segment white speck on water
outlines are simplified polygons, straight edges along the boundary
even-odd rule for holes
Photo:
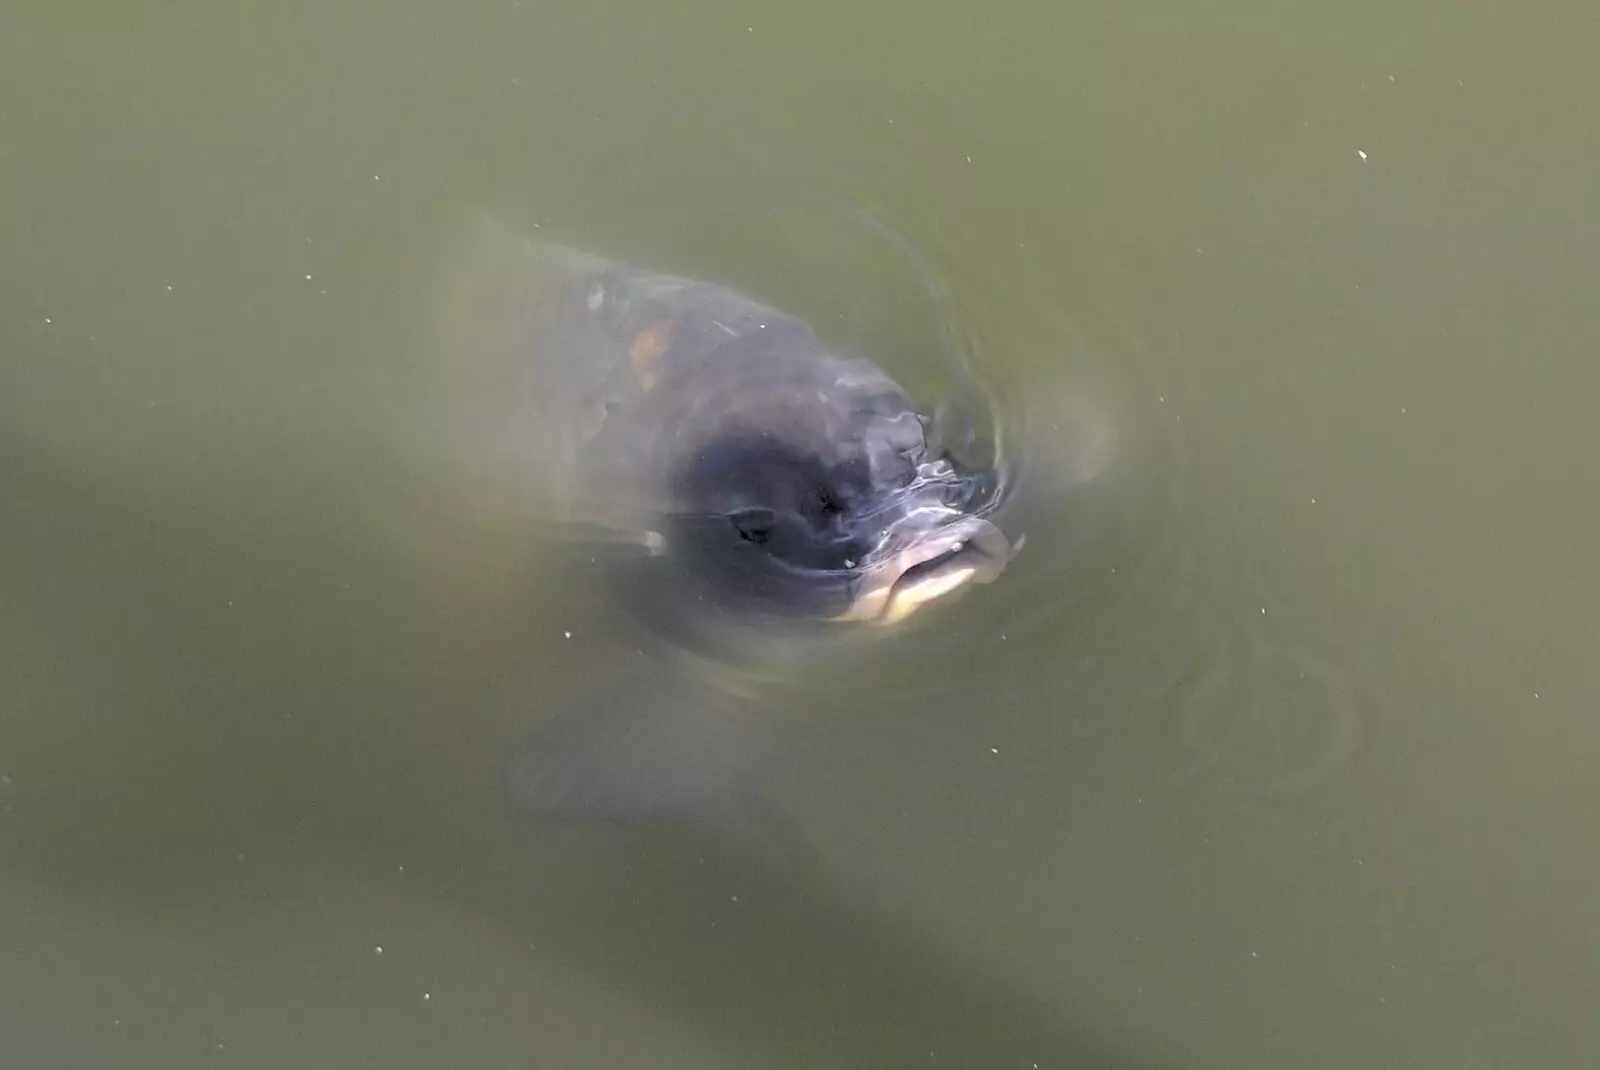
[[[965,159],[969,164],[972,163],[972,159],[970,155],[966,156],[965,155]]]
[[[570,631],[564,631],[563,633],[565,638],[570,639],[573,633]]]
[[[1405,406],[1400,406],[1400,414],[1406,414],[1407,410]]]
[[[1364,150],[1357,149],[1356,152],[1358,156],[1361,160],[1368,160],[1368,155]]]
[[[1260,611],[1262,615],[1265,615],[1267,611],[1265,607],[1260,607]]]
[[[311,273],[306,273],[303,278],[308,281],[312,280],[313,277]]]
[[[1317,504],[1317,499],[1313,498],[1310,499],[1310,503],[1314,505]]]
[[[382,946],[374,946],[374,954],[380,956],[382,955],[384,950]]]
[[[423,992],[422,997],[423,1001],[427,1001],[431,1000],[431,992]]]
[[[168,283],[165,287],[165,291],[169,292],[173,291],[173,286]]]
[[[1539,692],[1532,692],[1533,696],[1536,700],[1540,698]],[[0,784],[8,783],[9,782],[7,778],[0,778]]]
[[[1000,754],[997,748],[992,747],[989,748],[991,753],[996,755]]]
[[[375,181],[379,181],[381,180],[380,176],[375,174],[372,179]],[[512,80],[515,82],[515,79]]]
[[[52,323],[52,319],[48,317],[45,317],[44,321],[47,325]]]

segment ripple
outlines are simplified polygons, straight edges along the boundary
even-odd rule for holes
[[[1306,796],[1329,785],[1348,768],[1362,747],[1365,732],[1351,676],[1308,647],[1278,642],[1257,635],[1247,637],[1230,657],[1212,660],[1180,689],[1172,711],[1178,775],[1184,780],[1201,780],[1254,795],[1270,797]]]
[[[1101,769],[1278,799],[1324,790],[1348,769],[1367,735],[1355,684],[1314,639],[1290,637],[1251,618],[1255,606],[1276,602],[1229,516],[1237,493],[1217,430],[1195,417],[1167,340],[1101,309],[1076,307],[1062,294],[1071,273],[1052,273],[984,235],[954,233],[950,224],[900,216],[884,218],[901,243],[853,218],[851,205],[798,203],[755,223],[742,236],[740,259],[697,274],[731,283],[809,320],[832,345],[871,356],[925,403],[954,399],[971,425],[967,448],[988,456],[1003,471],[996,520],[1026,547],[998,581],[917,616],[895,642],[880,645],[859,669],[869,692],[921,719],[942,710],[949,726],[971,725],[973,710],[1042,741],[1041,757],[1056,747],[1094,754]],[[481,537],[494,546],[522,526],[511,514]]]

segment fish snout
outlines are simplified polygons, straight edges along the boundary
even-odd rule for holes
[[[987,583],[998,577],[1021,544],[1014,545],[997,526],[985,519],[962,514],[930,515],[931,510],[911,513],[889,529],[883,549],[862,567],[860,580],[849,609],[836,619],[847,621],[864,621],[883,626],[898,623],[922,607],[975,583]]]

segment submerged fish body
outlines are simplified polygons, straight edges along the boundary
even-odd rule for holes
[[[988,516],[996,504],[994,473],[969,470],[932,440],[928,416],[877,364],[833,353],[807,324],[726,286],[641,270],[560,246],[530,242],[493,227],[480,234],[453,313],[480,340],[464,354],[468,370],[492,369],[494,405],[521,416],[503,459],[520,469],[536,513],[556,517],[579,545],[608,547],[609,570],[656,639],[702,666],[746,659],[754,642],[796,649],[801,639],[899,623],[922,607],[1001,573],[1013,545]],[[579,715],[552,717],[524,750],[514,777],[521,802],[537,812],[632,811],[701,797],[733,778],[751,747],[732,739],[718,708],[738,702],[679,665],[609,692]]]

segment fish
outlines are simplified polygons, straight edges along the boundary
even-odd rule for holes
[[[941,440],[942,399],[921,405],[873,359],[833,348],[810,324],[728,284],[666,273],[517,233],[492,220],[478,220],[455,260],[446,291],[445,366],[466,403],[458,422],[493,433],[459,435],[476,480],[510,489],[523,513],[567,547],[594,560],[636,626],[645,663],[572,707],[546,716],[517,748],[506,779],[524,812],[547,816],[622,818],[682,810],[729,790],[755,769],[771,737],[757,711],[782,692],[782,680],[824,666],[828,653],[893,633],[925,610],[998,578],[1022,545],[995,522],[1007,481],[997,466],[971,463]]]

